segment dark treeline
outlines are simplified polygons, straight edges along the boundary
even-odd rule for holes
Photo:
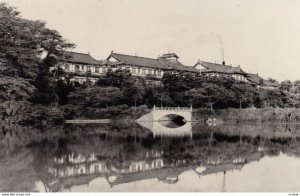
[[[119,69],[115,71],[108,71],[106,75],[101,77],[94,85],[90,83],[88,79],[84,84],[72,83],[68,78],[64,81],[58,80],[56,92],[59,98],[59,102],[66,110],[67,117],[78,116],[90,117],[89,118],[102,116],[109,117],[122,112],[126,114],[126,110],[130,108],[131,111],[138,107],[143,109],[151,108],[155,105],[164,107],[169,106],[179,106],[186,107],[193,106],[193,108],[207,108],[211,110],[230,108],[243,108],[254,107],[258,108],[275,107],[285,108],[286,107],[299,107],[292,98],[289,92],[282,89],[259,89],[252,85],[247,83],[237,81],[232,78],[224,77],[209,77],[198,75],[194,75],[187,73],[165,73],[161,81],[154,80],[151,76],[144,78],[132,76],[129,70],[123,69]]]
[[[61,36],[57,31],[47,28],[45,23],[41,21],[35,21],[23,19],[18,11],[4,3],[0,3],[0,94],[0,120],[4,120],[21,124],[31,125],[42,124],[46,125],[61,122],[63,122],[63,116],[61,111],[58,106],[58,97],[55,91],[57,85],[55,80],[49,74],[49,69],[61,60],[64,50],[74,47],[74,44],[70,43]]]

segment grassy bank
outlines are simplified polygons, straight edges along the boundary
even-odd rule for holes
[[[146,105],[142,105],[137,107],[130,107],[126,105],[112,106],[104,108],[100,108],[86,107],[83,109],[77,108],[72,105],[64,107],[65,120],[66,119],[105,119],[120,120],[129,121],[137,119],[151,111],[148,109]]]
[[[214,117],[221,120],[226,123],[263,123],[300,123],[300,110],[295,108],[256,108],[236,109],[231,108],[225,109],[212,111],[205,109],[195,109],[193,112],[193,120],[201,120]]]

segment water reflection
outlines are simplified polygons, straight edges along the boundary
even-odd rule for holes
[[[182,126],[186,124],[187,122],[187,121],[184,117],[177,115],[173,114],[169,114],[169,115],[164,116],[160,118],[158,122],[162,125],[168,128],[177,128]]]
[[[283,187],[278,183],[281,179],[285,179],[298,169],[300,143],[297,126],[292,127],[293,134],[283,126],[263,125],[255,126],[251,125],[235,126],[230,125],[211,127],[186,123],[183,127],[187,126],[185,134],[180,136],[180,128],[176,134],[171,133],[171,137],[167,137],[166,129],[161,129],[162,125],[153,123],[150,127],[129,124],[99,125],[70,125],[63,129],[43,130],[27,130],[23,128],[2,126],[0,137],[0,165],[0,191],[137,191],[257,191],[274,186],[266,182],[270,181],[278,186],[269,191],[281,190],[291,188],[298,187],[295,183],[288,180],[289,184]],[[275,163],[279,161],[289,166],[288,170],[280,167]],[[267,184],[249,184],[248,179],[252,181],[263,181]],[[266,172],[260,169],[268,166],[268,175],[262,175]],[[300,180],[297,175],[294,180]],[[273,176],[279,175],[280,179]],[[193,137],[189,137],[191,132]],[[32,142],[28,138],[33,138]],[[279,180],[274,182],[274,178]],[[177,128],[168,128],[173,130]]]

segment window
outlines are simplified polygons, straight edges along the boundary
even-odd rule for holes
[[[89,66],[87,66],[87,71],[91,71],[91,67]]]
[[[138,74],[140,74],[141,73],[141,69],[139,67],[138,69]]]
[[[81,68],[77,65],[75,65],[75,71],[79,71],[80,69]]]
[[[136,68],[132,68],[132,73],[135,74],[136,72]]]
[[[146,75],[146,69],[142,69],[142,74],[145,75]]]
[[[106,73],[107,71],[106,67],[103,67],[103,73]]]
[[[162,76],[162,73],[159,69],[158,74],[158,76]]]
[[[96,67],[95,70],[96,73],[99,73],[99,67]]]
[[[69,64],[65,64],[65,70],[69,71],[70,67]]]
[[[99,171],[99,166],[97,165],[96,164],[94,168],[96,173],[97,172]]]
[[[136,163],[132,164],[132,171],[135,171],[136,169],[136,164],[134,164]]]
[[[84,66],[82,64],[81,69],[83,72],[84,70]]]

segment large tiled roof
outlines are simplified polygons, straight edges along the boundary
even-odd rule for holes
[[[258,84],[265,86],[276,87],[278,86],[278,84],[270,82],[270,81],[264,79],[257,74],[252,74],[248,73],[246,76],[248,80],[249,81],[253,83]]]
[[[72,52],[66,51],[64,55],[64,56],[63,60],[68,62],[84,64],[90,65],[94,65],[99,64],[99,61],[98,61],[92,57],[88,54],[82,53]]]
[[[116,53],[111,53],[110,57],[112,57],[125,64],[146,67],[163,69],[168,70],[188,71],[191,72],[199,72],[198,70],[192,67],[186,66],[180,63],[178,60],[174,59],[169,59],[170,57],[174,57],[178,58],[178,57],[175,53],[165,54],[160,57],[156,59],[128,55]]]
[[[174,59],[168,59],[161,57],[157,59],[159,60],[159,62],[164,64],[168,66],[171,69],[173,69],[181,71],[198,72],[200,71],[192,67],[188,66],[186,66],[182,64],[178,61]]]
[[[207,175],[220,172],[224,172],[228,170],[232,170],[236,169],[238,170],[243,169],[241,168],[245,165],[241,164],[220,164],[222,165],[217,165],[208,167],[207,169],[200,173],[203,175]]]
[[[123,63],[120,62],[115,62],[107,60],[97,60],[99,64],[100,65],[104,65],[113,66],[118,65]]]
[[[115,53],[112,53],[111,56],[119,61],[124,63],[124,64],[140,66],[145,67],[157,68],[164,69],[168,69],[168,67],[162,64],[156,59],[154,59],[142,57],[128,55]]]
[[[192,166],[186,166],[184,167],[165,168],[161,168],[153,170],[139,171],[139,172],[123,174],[121,175],[117,175],[115,180],[111,181],[108,180],[108,184],[109,183],[111,187],[116,185],[138,181],[148,179],[158,178],[158,180],[160,180],[164,181],[166,178],[171,177],[177,176],[181,174],[183,172],[195,168]]]
[[[247,74],[239,67],[235,67],[227,65],[214,63],[209,62],[199,61],[194,67],[194,68],[199,64],[206,68],[207,69],[202,69],[201,72],[212,72],[225,73],[232,74],[236,73],[241,74]]]
[[[247,73],[247,75],[246,76],[249,81],[256,84],[261,84],[261,82],[264,82],[264,79],[257,74],[253,74]]]

